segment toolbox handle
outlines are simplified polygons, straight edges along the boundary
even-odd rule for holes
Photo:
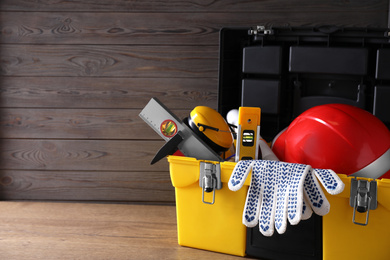
[[[331,34],[341,30],[341,28],[333,25],[324,25],[316,27],[317,30],[322,33]]]

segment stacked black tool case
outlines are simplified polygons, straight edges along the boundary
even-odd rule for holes
[[[280,131],[289,125],[294,118],[307,109],[317,105],[331,103],[341,103],[353,105],[364,109],[374,114],[390,128],[390,34],[388,29],[370,28],[341,28],[332,26],[267,28],[263,26],[249,28],[225,28],[220,31],[220,61],[218,110],[224,117],[231,110],[242,106],[261,107],[261,136],[268,141],[272,140]],[[271,237],[262,236],[257,227],[247,230],[247,254],[267,259],[322,259],[322,219],[316,215],[296,226],[289,226],[283,235],[275,234]]]

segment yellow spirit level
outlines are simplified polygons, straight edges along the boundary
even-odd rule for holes
[[[261,109],[257,107],[239,107],[238,125],[237,136],[235,161],[246,160],[258,159],[258,153],[259,149],[258,142],[260,135],[260,119]]]

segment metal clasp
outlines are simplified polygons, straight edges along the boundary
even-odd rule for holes
[[[256,28],[255,29],[251,28],[248,32],[249,35],[260,35],[258,34],[270,35],[274,34],[274,31],[272,29],[268,29],[264,26],[260,25],[261,26],[256,26]]]
[[[365,226],[368,224],[369,215],[369,211],[377,209],[377,183],[375,180],[371,181],[363,180],[359,179],[359,180],[355,178],[351,179],[350,206],[354,208],[353,216],[352,220],[354,224]],[[356,211],[360,213],[366,213],[366,219],[365,223],[357,222],[355,218]]]
[[[202,189],[202,202],[206,204],[214,204],[215,202],[215,190],[218,190],[222,188],[221,175],[220,164],[215,164],[207,162],[200,162],[200,170],[199,185]],[[213,192],[213,198],[211,202],[205,201],[205,192],[208,193]]]

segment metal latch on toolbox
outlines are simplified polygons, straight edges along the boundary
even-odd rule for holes
[[[218,190],[222,188],[221,175],[220,165],[219,163],[215,164],[207,162],[200,162],[200,170],[199,185],[202,189],[202,199],[203,203],[208,204],[214,204],[215,200],[215,190]],[[205,201],[204,195],[206,191],[207,193],[212,192],[213,192],[213,198],[211,202]]]
[[[350,206],[354,208],[353,216],[352,220],[354,224],[365,226],[368,224],[369,215],[369,211],[377,209],[377,184],[376,180],[370,181],[360,179],[356,179],[356,177],[351,180]],[[355,219],[355,215],[356,211],[362,213],[366,213],[366,219],[365,223],[357,222]]]
[[[270,35],[274,34],[274,31],[272,29],[268,29],[264,26],[260,25],[258,26],[255,27],[257,28],[251,28],[248,32],[249,35],[259,35],[263,34],[266,35]]]

